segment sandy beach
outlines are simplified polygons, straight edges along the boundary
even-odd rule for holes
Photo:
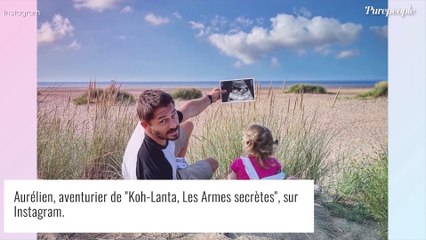
[[[336,94],[340,89],[327,89],[328,94],[303,94],[303,106],[307,116],[316,114],[318,123],[335,135],[332,140],[333,142],[333,149],[344,151],[351,154],[370,154],[375,150],[370,146],[376,146],[387,142],[388,124],[388,102],[387,98],[370,99],[359,99],[355,98],[357,94],[367,91],[369,89],[355,88],[347,88],[345,89],[341,89],[336,99]],[[49,111],[54,108],[66,106],[68,101],[73,99],[86,92],[86,88],[39,88],[38,105],[39,111]],[[286,109],[289,104],[293,107],[295,100],[300,104],[300,94],[296,94],[290,93],[282,94],[282,89],[273,89],[276,96],[276,100],[274,104],[279,108]],[[132,94],[136,98],[145,89],[132,87],[120,89]],[[258,101],[262,101],[267,94],[268,89],[263,87]],[[87,114],[86,106],[79,106],[77,109],[77,114]],[[129,106],[128,113],[134,113],[136,122],[136,104]],[[216,103],[214,107],[229,107],[229,104]],[[167,92],[173,92],[174,89],[166,88],[162,88]],[[201,130],[202,126],[196,126],[194,131]],[[208,93],[209,89],[201,89],[203,93]],[[183,104],[186,101],[177,101],[177,105]],[[204,114],[200,114],[201,119]]]
[[[387,144],[388,132],[388,98],[366,99],[355,98],[358,94],[369,90],[352,88],[342,89],[327,89],[329,94],[303,94],[283,93],[282,89],[275,88],[270,91],[265,87],[256,94],[256,101],[249,105],[238,103],[215,103],[198,116],[191,119],[195,126],[189,146],[189,152],[191,152],[191,146],[197,148],[200,141],[198,137],[203,135],[209,122],[215,121],[213,115],[217,118],[236,119],[244,118],[246,114],[252,116],[265,114],[265,111],[274,111],[273,118],[283,125],[296,125],[297,118],[291,118],[296,111],[302,112],[306,119],[314,119],[315,123],[327,134],[333,136],[330,141],[330,161],[335,161],[336,155],[343,154],[357,159],[361,159],[374,153],[378,147]],[[53,234],[45,233],[37,235],[39,239],[137,239],[141,240],[156,239],[178,239],[183,240],[212,239],[238,239],[242,240],[291,239],[299,240],[304,239],[379,239],[378,224],[370,220],[361,224],[342,218],[333,216],[322,204],[315,204],[315,234],[249,233],[200,233],[196,234],[174,233],[106,233],[80,234],[76,233],[64,234]],[[52,117],[52,119],[61,118],[65,124],[69,124],[69,120],[75,128],[89,135],[92,131],[93,125],[92,121],[99,110],[96,104],[75,106],[73,99],[86,92],[86,88],[38,88],[38,112],[39,120]],[[133,104],[124,108],[119,104],[107,109],[112,111],[109,116],[120,119],[125,115],[128,132],[118,141],[119,149],[116,156],[119,168],[122,153],[132,130],[138,120],[136,116],[136,105]],[[120,90],[130,93],[136,98],[145,89],[139,88],[124,88]],[[175,104],[179,106],[186,102],[178,100]],[[260,112],[250,113],[249,111],[256,108]],[[202,89],[202,93],[208,93],[209,89]],[[171,93],[174,89],[162,89]],[[222,164],[226,172],[228,164]],[[223,119],[221,120],[227,124],[233,124]],[[220,114],[227,114],[228,116],[220,116]],[[273,103],[269,102],[273,98]],[[234,114],[239,116],[229,116]],[[73,151],[72,146],[69,151]]]

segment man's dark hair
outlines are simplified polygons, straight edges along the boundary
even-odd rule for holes
[[[175,105],[174,104],[174,101],[171,95],[163,91],[159,90],[149,89],[150,90],[146,90],[140,94],[137,104],[137,113],[140,120],[146,121],[148,122],[153,119],[154,115],[154,112],[159,108],[163,107],[167,107],[171,104]]]

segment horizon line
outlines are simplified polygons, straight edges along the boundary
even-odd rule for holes
[[[165,82],[169,83],[170,82],[195,82],[193,83],[202,82],[209,83],[213,82],[217,82],[225,80],[232,80],[235,78],[228,78],[230,79],[210,80],[198,80],[200,81],[192,80],[188,80],[184,81],[178,80],[158,80],[150,81],[142,80],[134,81],[136,80],[120,81],[113,80],[109,81],[78,81],[80,80],[74,81],[65,81],[59,80],[55,81],[47,80],[41,81],[37,81],[37,83],[87,83],[91,82],[104,83],[109,83],[113,82],[120,83],[142,83],[146,82],[151,83],[159,82],[157,83]],[[254,78],[255,81],[260,82],[304,82],[302,81],[311,82],[315,81],[326,82],[347,82],[352,81],[350,82],[372,81],[388,81],[388,79],[379,78],[369,79],[317,79],[311,80],[313,79],[293,80],[258,80]]]

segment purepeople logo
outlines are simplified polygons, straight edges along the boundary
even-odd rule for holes
[[[36,10],[4,10],[3,13],[4,16],[11,17],[31,17],[38,16],[40,15],[40,11]]]
[[[389,17],[390,16],[399,16],[403,17],[407,16],[411,16],[415,14],[416,10],[414,9],[410,6],[407,8],[391,9],[393,8],[376,8],[373,6],[365,6],[366,14],[367,15],[379,16],[377,15]]]

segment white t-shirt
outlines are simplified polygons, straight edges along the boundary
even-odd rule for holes
[[[122,175],[124,179],[131,180],[137,180],[136,169],[137,169],[138,153],[141,146],[144,140],[145,136],[144,130],[140,123],[138,122],[137,126],[136,126],[126,147],[125,152],[123,157],[122,168]],[[169,141],[166,149],[163,149],[163,152],[166,158],[169,162],[172,168],[173,172],[173,178],[176,179],[176,172],[177,166],[175,154],[175,141]]]
[[[122,168],[122,175],[124,179],[137,179],[136,172],[137,162],[137,158],[138,152],[145,137],[144,130],[140,123],[138,122],[137,126],[136,126],[126,147],[125,152],[123,157]]]

